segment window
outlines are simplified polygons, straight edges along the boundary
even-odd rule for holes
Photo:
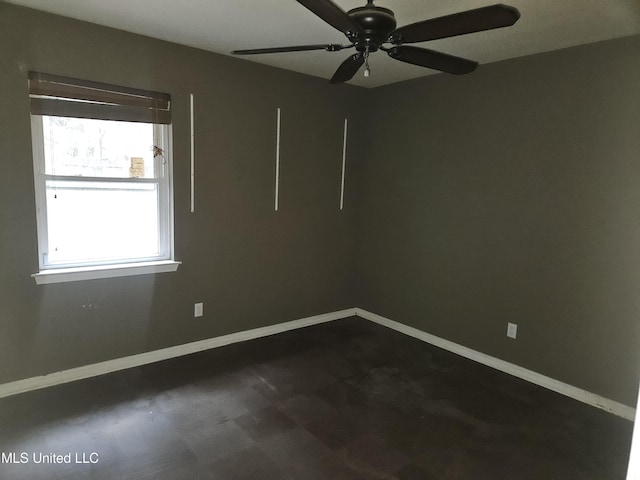
[[[37,283],[45,283],[176,270],[179,263],[173,260],[172,178],[170,132],[170,97],[166,94],[126,88],[36,73],[29,74],[40,273],[34,274]]]

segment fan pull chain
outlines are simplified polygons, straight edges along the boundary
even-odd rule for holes
[[[371,72],[370,67],[368,62],[369,52],[369,46],[367,46],[365,51],[364,54],[364,62],[365,64],[364,77],[369,77]]]

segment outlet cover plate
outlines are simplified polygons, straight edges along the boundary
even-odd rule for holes
[[[509,338],[516,339],[517,335],[517,324],[512,323],[508,323],[507,328],[507,335]]]
[[[194,306],[194,317],[202,317],[203,315],[203,303],[195,303]]]

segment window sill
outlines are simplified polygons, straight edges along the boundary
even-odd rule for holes
[[[35,280],[37,285],[108,278],[169,272],[176,271],[181,263],[180,261],[167,260],[163,261],[159,261],[139,263],[121,264],[98,266],[44,270],[31,275]]]

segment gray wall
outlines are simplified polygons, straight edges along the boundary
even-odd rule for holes
[[[364,90],[348,86],[334,87],[318,79],[0,3],[0,328],[0,383],[345,308],[354,306],[351,280],[354,231],[352,191],[347,190],[346,210],[339,212],[343,120],[349,115],[353,134],[349,154],[351,174],[355,174],[358,131],[362,123],[356,108]],[[28,69],[171,93],[173,100],[176,258],[184,263],[176,273],[38,286],[30,276],[38,268],[27,81]],[[197,213],[189,214],[189,92],[196,94]],[[273,212],[276,107],[282,107],[282,136],[280,212]],[[201,301],[205,303],[205,318],[193,319],[193,303]]]
[[[482,66],[475,74],[466,77],[436,76],[375,89],[372,118],[361,197],[361,215],[358,231],[358,306],[376,313],[630,405],[635,405],[640,363],[640,59],[640,36]],[[518,340],[510,340],[505,336],[507,321],[519,324]]]

